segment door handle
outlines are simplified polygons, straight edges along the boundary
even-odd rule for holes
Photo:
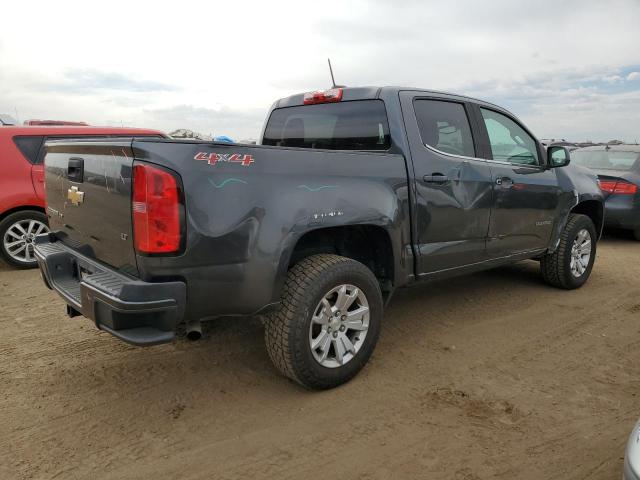
[[[449,180],[448,176],[439,173],[435,173],[431,175],[426,175],[423,177],[423,181],[427,183],[434,183],[438,184],[445,183]]]
[[[504,188],[510,188],[513,186],[514,182],[511,178],[507,177],[498,177],[495,182],[497,186],[501,186]]]
[[[84,159],[80,158],[70,158],[68,164],[67,174],[68,180],[80,183],[83,182],[84,166]]]

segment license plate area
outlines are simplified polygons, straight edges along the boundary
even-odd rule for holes
[[[93,274],[95,272],[84,266],[80,265],[78,265],[78,270],[77,268],[78,274],[78,279],[81,281],[86,277]]]
[[[86,265],[80,262],[73,258],[72,262],[73,264],[71,270],[73,278],[78,282],[80,282],[86,278],[86,277],[95,273],[95,269],[93,269]]]

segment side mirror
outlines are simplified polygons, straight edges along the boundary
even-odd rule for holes
[[[570,154],[568,150],[562,146],[550,146],[547,150],[547,164],[548,168],[557,168],[567,166],[570,162]]]

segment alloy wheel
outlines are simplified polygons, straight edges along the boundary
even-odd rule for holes
[[[31,263],[35,261],[34,250],[34,242],[37,235],[49,232],[48,226],[39,220],[29,219],[24,219],[16,222],[10,226],[6,231],[3,240],[3,246],[6,253],[15,261],[27,264]]]
[[[578,233],[574,240],[571,251],[570,269],[573,276],[577,278],[581,277],[588,268],[591,256],[592,248],[592,239],[588,230],[583,228]]]
[[[315,360],[323,366],[329,368],[336,368],[344,365],[354,358],[363,345],[369,326],[370,311],[368,301],[362,290],[353,285],[343,284],[332,289],[324,295],[314,311],[309,330],[309,344]]]

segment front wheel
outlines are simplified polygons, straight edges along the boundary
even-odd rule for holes
[[[553,286],[565,289],[573,289],[581,287],[590,276],[596,256],[596,250],[597,234],[592,220],[587,216],[579,214],[571,214],[567,223],[562,233],[559,245],[555,252],[544,256],[541,260],[541,270],[545,281]]]
[[[383,306],[381,291],[377,279],[367,267],[357,261],[331,254],[321,254],[305,258],[290,270],[284,285],[280,308],[265,319],[265,340],[269,355],[275,365],[284,375],[310,389],[326,389],[335,387],[351,379],[361,370],[368,360],[376,344],[379,335]]]
[[[37,235],[49,232],[46,216],[41,212],[33,210],[22,210],[9,215],[0,222],[0,254],[8,264],[18,268],[33,268],[37,266],[37,262],[34,255],[34,242]]]

